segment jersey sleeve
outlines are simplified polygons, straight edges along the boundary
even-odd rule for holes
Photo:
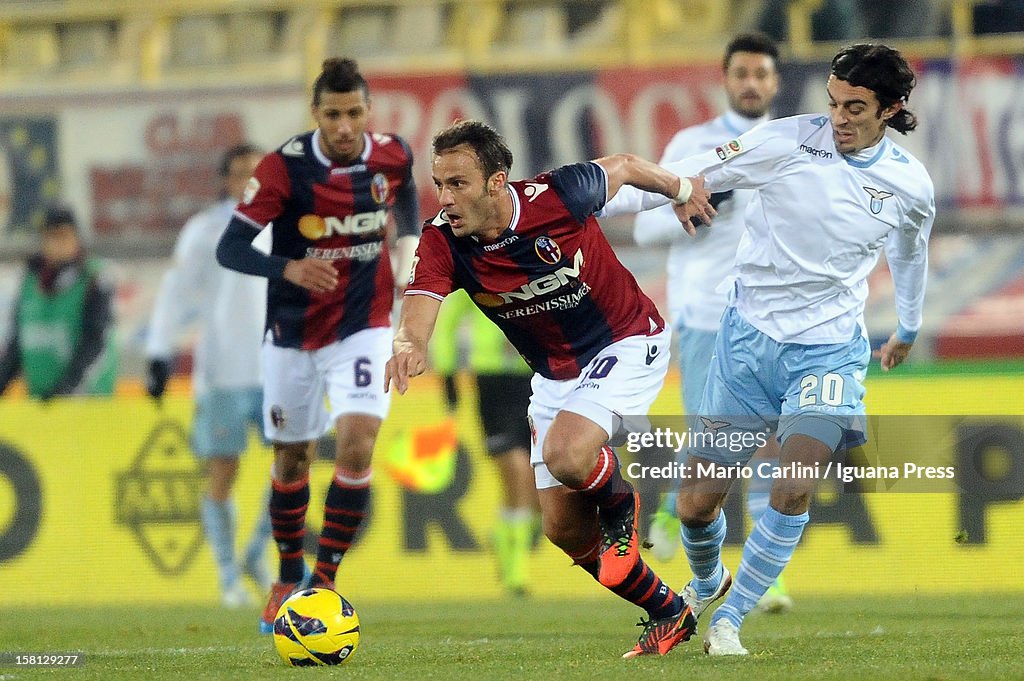
[[[447,239],[438,226],[432,223],[426,223],[418,245],[405,295],[427,295],[442,301],[455,288],[453,259]]]
[[[569,211],[577,221],[582,223],[590,216],[598,212],[604,205],[607,199],[607,175],[605,169],[595,162],[585,162],[563,166],[550,172],[549,176],[551,185]]]
[[[396,191],[394,204],[392,210],[395,222],[396,233],[399,238],[405,236],[419,236],[421,231],[421,225],[419,213],[418,198],[413,172],[413,154],[408,144],[400,138],[396,137],[408,156],[408,164],[401,184]]]
[[[907,210],[899,227],[891,232],[885,244],[886,259],[893,279],[898,323],[897,334],[902,342],[913,342],[923,321],[923,304],[926,286],[928,262],[928,242],[935,215],[934,191],[929,179],[921,197]]]
[[[739,189],[756,189],[774,180],[781,166],[799,145],[799,121],[793,117],[767,122],[730,141],[726,141],[711,150],[693,155],[677,161],[660,164],[680,177],[705,176],[705,189],[713,193]],[[669,203],[670,199],[662,195],[648,192],[627,185],[622,187],[603,209],[601,216],[619,215],[649,210]]]
[[[290,195],[290,181],[286,166],[280,153],[275,152],[264,157],[258,165],[245,190],[242,200],[235,209],[235,216],[256,229],[262,229],[283,213],[286,202]]]
[[[202,246],[200,231],[204,226],[194,216],[183,229],[176,244],[171,268],[165,273],[154,304],[147,336],[146,357],[168,358],[173,354],[176,336],[189,314],[197,305],[202,291],[207,284],[209,269],[214,263]]]
[[[636,212],[633,235],[636,243],[643,247],[669,244],[683,241],[687,236],[670,204],[667,202],[652,209]],[[682,159],[698,151],[697,139],[692,128],[677,132],[667,145],[658,164],[662,165]],[[631,186],[625,184],[615,196]],[[609,201],[609,205],[616,203],[616,196]]]

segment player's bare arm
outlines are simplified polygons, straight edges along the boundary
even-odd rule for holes
[[[689,233],[695,235],[695,229],[689,221],[689,217],[696,217],[705,224],[710,224],[716,212],[709,202],[710,195],[704,188],[704,180],[701,176],[689,178],[680,177],[660,166],[632,154],[620,153],[594,160],[605,169],[608,179],[608,200],[613,197],[623,185],[629,185],[642,190],[660,194],[671,199],[682,222]]]
[[[393,356],[385,366],[384,390],[388,392],[392,384],[400,394],[404,394],[408,387],[408,379],[422,374],[427,369],[427,347],[440,309],[441,301],[431,296],[423,295],[407,295],[404,299],[399,326],[393,342]]]
[[[338,280],[337,272],[331,261],[308,257],[297,260],[291,260],[286,264],[282,275],[284,279],[298,286],[315,293],[325,293],[331,291],[337,286]]]

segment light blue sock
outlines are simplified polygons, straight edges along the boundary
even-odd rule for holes
[[[745,543],[740,565],[725,601],[712,618],[712,625],[720,619],[725,618],[739,628],[745,615],[752,610],[789,561],[798,543],[809,517],[806,512],[799,515],[785,515],[770,507],[764,511]]]
[[[245,564],[253,563],[264,555],[266,547],[272,536],[272,527],[269,509],[270,489],[261,499],[260,511],[256,517],[252,532],[245,550]]]
[[[770,476],[772,471],[778,467],[779,459],[771,459],[759,460],[752,466],[754,473],[753,477],[749,480],[747,494],[747,511],[755,524],[768,507],[773,480]],[[763,477],[758,475],[759,469],[769,475]]]
[[[682,523],[680,530],[681,539],[689,564],[694,575],[692,582],[699,598],[709,597],[720,584],[723,574],[723,565],[721,559],[721,548],[726,536],[726,517],[724,511],[720,511],[718,517],[709,525],[698,528],[691,528]]]
[[[225,588],[235,583],[239,578],[239,568],[235,558],[234,547],[236,520],[236,510],[233,500],[229,500],[222,502],[215,502],[207,496],[203,496],[201,513],[203,528],[212,550],[217,567],[221,589]]]
[[[266,586],[271,580],[266,564],[266,555],[267,545],[272,537],[272,526],[269,511],[269,500],[271,491],[269,487],[266,493],[262,498],[260,510],[256,517],[255,523],[244,553],[244,565],[247,572],[262,586]]]

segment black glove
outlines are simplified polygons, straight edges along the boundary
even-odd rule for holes
[[[156,358],[149,361],[147,368],[146,388],[149,395],[155,399],[160,399],[165,391],[166,385],[170,374],[171,364],[169,360]]]

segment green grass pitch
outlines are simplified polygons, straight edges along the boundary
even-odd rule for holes
[[[7,611],[0,624],[0,649],[6,652],[84,651],[85,667],[74,669],[0,668],[2,681],[39,678],[176,680],[221,679],[430,679],[483,681],[669,679],[685,681],[748,679],[763,681],[798,679],[836,680],[886,679],[909,680],[1024,679],[1024,593],[1009,594],[929,596],[904,595],[851,598],[798,598],[796,610],[784,615],[752,615],[744,625],[743,641],[753,654],[748,658],[707,658],[697,637],[666,656],[624,661],[619,656],[635,642],[637,610],[610,597],[571,601],[520,600],[475,602],[356,603],[363,630],[360,648],[350,662],[338,668],[288,668],[278,659],[270,637],[255,634],[256,611],[226,612],[214,607],[117,607]]]

